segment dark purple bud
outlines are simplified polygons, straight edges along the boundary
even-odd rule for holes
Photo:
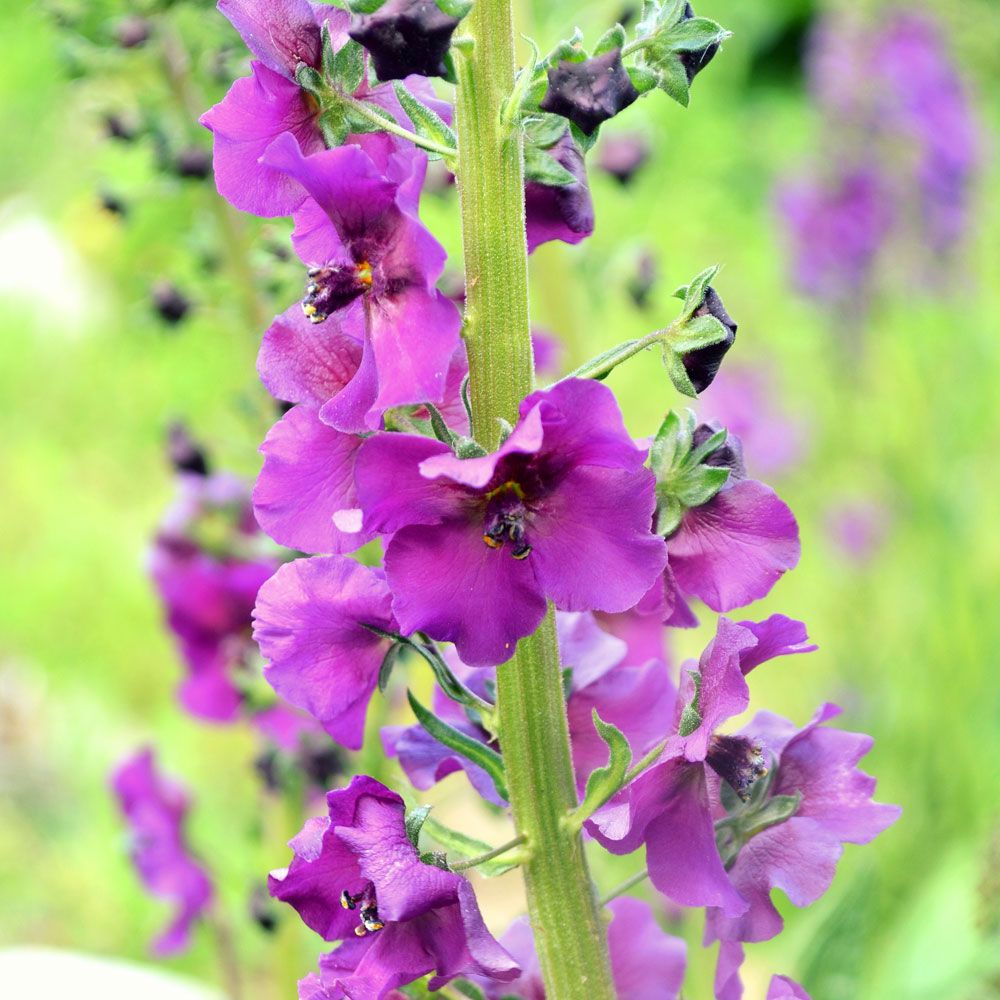
[[[734,790],[741,800],[745,801],[749,798],[750,790],[757,779],[767,774],[768,768],[766,764],[762,746],[758,743],[744,736],[715,734],[710,740],[706,759],[710,767]]]
[[[575,244],[593,232],[595,223],[593,203],[587,180],[584,158],[567,128],[561,138],[545,152],[577,179],[576,183],[559,186],[551,186],[533,181],[527,182],[525,189],[528,245],[530,250],[547,241],[556,239]]]
[[[634,133],[609,137],[602,142],[598,152],[597,161],[599,168],[609,174],[624,186],[628,184],[636,173],[649,158],[650,150],[648,141],[640,134]]]
[[[349,35],[370,53],[379,80],[403,79],[412,74],[424,76],[444,76],[447,72],[445,61],[452,35],[460,19],[445,13],[431,0],[389,0],[373,14],[353,14]]]
[[[184,472],[204,476],[209,475],[210,469],[205,451],[192,437],[183,423],[175,422],[169,427],[167,445],[168,456],[173,467],[178,472]]]
[[[728,432],[725,442],[703,459],[703,464],[716,467],[724,467],[729,469],[731,474],[730,480],[742,479],[746,478],[746,470],[744,460],[742,443],[738,437]],[[717,422],[699,423],[694,432],[692,438],[692,450],[696,449],[723,428]]]
[[[129,49],[143,45],[149,38],[151,31],[150,22],[141,16],[129,16],[118,23],[114,32],[117,43],[123,48]]]
[[[633,103],[639,95],[622,63],[620,49],[615,48],[607,53],[578,62],[563,61],[548,70],[548,91],[539,106],[543,111],[563,116],[577,125],[585,134],[590,135],[603,122],[613,117]]]
[[[126,217],[128,210],[128,206],[120,197],[113,193],[106,191],[100,194],[99,200],[102,208],[111,214],[121,217]]]
[[[189,301],[173,284],[166,282],[157,282],[152,289],[152,299],[154,307],[162,319],[170,325],[175,325],[181,322],[190,311],[191,305]]]
[[[302,305],[303,312],[312,323],[322,323],[332,313],[345,307],[365,292],[371,285],[372,278],[370,264],[357,264],[329,265],[311,268],[308,272],[309,279]]]
[[[204,148],[191,146],[181,150],[177,155],[174,162],[174,169],[179,177],[192,179],[204,179],[211,175],[212,169],[212,156],[210,151]]]
[[[648,306],[650,294],[656,283],[658,275],[658,270],[655,259],[649,251],[643,251],[638,258],[635,271],[628,283],[627,288],[629,294],[637,308],[644,309]]]
[[[346,761],[340,750],[327,738],[320,736],[313,738],[308,736],[303,738],[302,745],[297,756],[297,763],[309,783],[324,792],[339,783],[335,780],[346,775]]]
[[[719,43],[714,43],[700,50],[679,52],[678,55],[687,75],[688,84],[690,85],[694,78],[714,57],[719,49]],[[686,2],[681,21],[692,19],[695,15],[691,4]]]
[[[249,915],[255,924],[263,931],[268,934],[274,934],[279,924],[277,910],[264,885],[256,885],[252,891],[248,906]]]
[[[694,312],[694,316],[712,315],[721,322],[728,332],[726,339],[716,344],[694,350],[683,356],[683,364],[696,392],[700,393],[710,385],[717,374],[725,355],[733,345],[737,330],[737,324],[729,315],[714,288],[709,286],[702,304]]]
[[[106,113],[103,119],[104,129],[108,138],[129,142],[134,141],[136,134],[136,127],[134,123],[128,121],[120,115],[115,113]]]

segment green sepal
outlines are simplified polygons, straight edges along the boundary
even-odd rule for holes
[[[454,452],[456,452],[460,436],[449,428],[442,414],[433,404],[425,403],[424,405],[430,416],[430,422],[432,430],[436,439],[445,444]]]
[[[322,76],[316,69],[301,61],[297,66],[295,72],[295,78],[298,86],[318,99],[322,98],[327,89]]]
[[[724,445],[728,437],[728,431],[724,428],[720,428],[688,454],[683,464],[684,467],[697,467],[713,453]]]
[[[626,33],[624,28],[619,22],[606,31],[600,38],[594,47],[593,52],[593,56],[599,56],[607,53],[615,49],[622,49],[626,43]]]
[[[678,726],[678,735],[683,738],[689,736],[698,729],[702,721],[699,705],[702,677],[700,671],[688,671],[694,683],[694,693],[691,700],[684,708]]]
[[[469,1000],[486,1000],[486,996],[478,986],[463,980],[458,980],[451,983],[452,988],[458,993]]]
[[[424,831],[435,841],[446,849],[467,859],[478,857],[491,852],[494,848],[489,844],[455,830],[430,817],[425,824]],[[518,866],[518,862],[502,856],[491,859],[476,866],[476,871],[486,877],[496,877],[514,869]]]
[[[657,49],[661,45],[673,52],[699,52],[732,36],[729,32],[716,22],[707,18],[696,16],[696,17],[680,21],[664,32],[658,40]]]
[[[704,465],[697,465],[670,486],[670,499],[678,501],[685,509],[692,509],[703,505],[716,496],[729,479],[730,470],[724,467]]]
[[[337,148],[345,143],[350,131],[347,121],[339,109],[333,109],[320,115],[317,122],[325,144],[329,148]]]
[[[478,766],[489,775],[499,796],[505,800],[509,799],[503,761],[500,755],[490,747],[456,729],[433,714],[416,699],[412,692],[408,690],[407,695],[410,706],[420,725],[436,740]]]
[[[369,14],[377,12],[387,0],[346,0],[346,6],[349,11],[356,14]]]
[[[548,149],[557,143],[565,133],[567,126],[566,120],[560,116],[541,112],[531,114],[533,115],[524,122],[525,144],[542,149]]]
[[[352,95],[361,85],[364,78],[364,48],[357,42],[350,38],[336,53],[333,59],[332,70],[329,74],[343,93]],[[324,67],[326,64],[326,49],[324,49]]]
[[[546,56],[541,64],[546,68],[554,66],[563,61],[578,62],[584,61],[588,55],[581,45],[583,35],[580,29],[576,28],[571,38],[560,40]]]
[[[558,187],[571,185],[577,182],[577,178],[560,164],[548,153],[532,145],[526,145],[524,151],[524,166],[526,179],[547,186]]]
[[[667,413],[653,440],[650,451],[650,466],[658,482],[666,481],[679,467],[690,452],[696,423],[695,413],[687,408],[682,415],[673,410]]]
[[[679,353],[683,354],[719,343],[727,339],[729,333],[725,326],[715,317],[711,315],[694,316],[681,325],[676,326],[668,341],[671,348]]]
[[[380,666],[378,677],[378,687],[380,692],[384,694],[387,689],[392,672],[398,660],[399,654],[402,647],[399,643],[394,642],[387,651]]]
[[[571,815],[571,824],[579,829],[587,818],[612,798],[623,786],[626,775],[632,762],[632,753],[628,741],[622,732],[616,726],[602,721],[596,708],[592,712],[592,717],[595,728],[609,750],[609,758],[607,764],[594,770],[588,777],[583,801]]]
[[[454,132],[437,113],[414,97],[402,82],[393,80],[393,87],[403,109],[410,120],[417,135],[434,143],[453,149],[457,149],[457,139]],[[433,159],[440,159],[443,155],[428,151],[428,158]]]
[[[672,383],[677,391],[690,398],[697,398],[697,392],[684,366],[682,357],[664,343],[663,350],[663,362]]]
[[[770,784],[761,779],[754,784],[749,801],[742,803],[731,789],[728,795],[726,782],[721,783],[720,791],[723,803],[735,801],[739,805],[732,808],[726,805],[730,815],[715,824],[716,841],[725,869],[730,869],[735,862],[741,849],[756,835],[793,817],[798,811],[802,798],[801,791],[791,795],[781,795],[767,796]]]
[[[424,805],[411,810],[406,814],[405,821],[405,830],[407,837],[412,845],[419,850],[419,840],[421,830],[432,808],[430,805]]]
[[[601,127],[599,124],[590,135],[585,134],[575,123],[571,122],[569,127],[573,139],[584,154],[588,153],[596,143],[599,137]]]
[[[562,689],[564,701],[568,701],[572,692],[573,680],[573,671],[572,667],[565,667],[561,672]]]
[[[657,63],[657,84],[661,90],[683,107],[688,107],[690,102],[690,85],[688,81],[686,70],[680,59],[675,56],[669,56]]]
[[[660,83],[660,75],[646,66],[638,65],[635,65],[625,68],[633,85],[640,95],[647,93],[657,87]]]
[[[721,268],[718,264],[701,271],[684,289],[684,303],[680,318],[689,319],[698,308],[703,304],[707,290]]]
[[[666,492],[662,497],[658,495],[657,508],[656,533],[666,538],[670,537],[678,528],[686,511],[685,507],[676,496]]]
[[[444,70],[440,75],[442,80],[453,85],[458,85],[457,73],[452,50],[451,48],[444,54],[443,59]]]
[[[321,63],[324,77],[331,79],[336,76],[336,53],[333,47],[332,38],[329,31],[328,21],[324,21],[321,28]]]
[[[446,855],[440,852],[425,852],[420,855],[420,861],[424,864],[433,866],[445,871],[450,871],[450,869]]]
[[[449,16],[454,17],[460,20],[467,16],[473,6],[473,0],[435,0],[435,3],[439,10]]]

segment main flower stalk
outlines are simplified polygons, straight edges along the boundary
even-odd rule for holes
[[[512,90],[515,66],[513,20],[510,0],[478,0],[463,26],[474,43],[458,57],[457,129],[459,144],[458,180],[461,205],[466,287],[466,339],[469,361],[473,432],[482,445],[496,448],[504,421],[516,423],[519,402],[533,389],[533,367],[529,323],[527,247],[525,232],[523,154],[520,132],[503,124],[502,104]],[[562,820],[577,804],[577,800],[553,613],[551,609],[537,632],[520,642],[512,659],[498,669],[498,709],[510,799],[517,831],[526,838],[527,858],[523,868],[530,917],[549,1000],[614,1000],[605,932],[580,839]]]

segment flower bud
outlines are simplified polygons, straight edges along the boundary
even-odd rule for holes
[[[630,183],[635,174],[648,160],[650,153],[649,142],[640,134],[634,133],[613,136],[603,141],[597,154],[597,163],[600,169],[607,173],[624,186]]]
[[[412,74],[427,76],[444,76],[447,72],[445,57],[449,49],[451,37],[461,18],[443,12],[433,0],[388,0],[374,13],[353,15],[349,35],[370,53],[378,79],[384,81],[404,78]]]
[[[693,350],[683,356],[684,367],[697,393],[701,393],[711,384],[717,374],[725,355],[734,343],[737,330],[737,325],[726,310],[719,296],[712,286],[708,286],[703,302],[693,313],[694,317],[711,315],[721,322],[728,332],[728,336],[718,343]]]
[[[714,57],[719,49],[719,43],[714,43],[700,50],[694,51],[684,51],[677,53],[686,73],[689,86],[694,78]],[[692,5],[688,2],[685,6],[681,21],[693,19],[695,15]]]
[[[616,48],[604,54],[576,62],[564,60],[548,70],[548,91],[539,106],[541,110],[566,117],[589,136],[603,122],[613,117],[633,103],[639,95],[622,63],[620,49]]]
[[[725,442],[710,453],[702,460],[702,464],[717,467],[730,469],[730,481],[747,478],[742,444],[739,438],[728,432]],[[692,436],[692,450],[696,449],[723,428],[717,422],[700,423],[695,429]]]
[[[636,261],[635,271],[628,281],[627,286],[628,293],[637,308],[644,309],[648,306],[650,294],[655,286],[658,275],[656,260],[648,250],[644,250],[639,255]]]
[[[191,146],[183,149],[178,153],[174,161],[174,169],[177,175],[183,178],[200,180],[209,177],[212,171],[212,157],[210,151],[201,147]]]
[[[135,123],[116,113],[110,112],[103,116],[104,131],[107,137],[125,142],[132,142],[136,137],[137,128]]]
[[[168,430],[167,451],[172,467],[179,473],[189,473],[201,476],[209,476],[210,468],[205,451],[192,437],[185,426],[179,422],[174,422]]]
[[[176,325],[182,321],[191,309],[191,303],[174,285],[168,282],[157,282],[152,289],[152,300],[154,308],[163,320],[170,325]]]
[[[150,36],[151,30],[149,21],[140,16],[129,16],[119,22],[115,29],[115,38],[120,47],[127,49],[138,47],[144,44]]]

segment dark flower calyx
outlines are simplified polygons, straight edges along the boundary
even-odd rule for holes
[[[189,301],[174,285],[164,282],[158,282],[152,290],[152,298],[154,307],[162,319],[170,325],[175,325],[181,322],[192,307]]]
[[[622,64],[620,49],[616,48],[600,56],[594,56],[579,62],[563,61],[548,70],[548,90],[540,105],[541,110],[562,116],[574,123],[588,136],[602,123],[613,117],[632,104],[640,96]]]
[[[384,5],[372,14],[353,14],[349,35],[370,53],[379,80],[402,79],[412,74],[427,76],[442,76],[447,73],[446,56],[450,45],[451,37],[460,20],[442,11],[433,0],[388,0]]]
[[[363,937],[370,933],[378,932],[384,928],[384,923],[379,917],[374,886],[369,882],[360,894],[353,895],[346,889],[341,892],[340,903],[343,908],[351,911],[359,909],[360,922],[355,929],[355,934],[359,937]]]
[[[712,286],[708,286],[702,303],[693,313],[694,317],[710,315],[716,318],[728,331],[725,339],[717,343],[691,351],[683,356],[683,363],[688,376],[696,392],[700,393],[712,383],[718,372],[724,357],[734,343],[738,325],[727,312],[719,296]]]
[[[728,433],[725,442],[711,452],[702,460],[702,464],[711,466],[729,468],[731,475],[730,480],[746,478],[746,470],[744,460],[742,443],[737,436]],[[692,438],[692,450],[698,448],[722,429],[720,425],[713,423],[699,423],[694,432]]]
[[[768,773],[768,769],[761,744],[742,736],[716,734],[710,739],[706,761],[709,765],[733,790],[742,801],[747,801],[750,795],[750,791],[756,781]]]
[[[686,51],[678,53],[681,63],[684,67],[689,86],[694,78],[714,57],[719,49],[719,43],[713,43],[700,50],[692,51]],[[691,4],[686,2],[681,21],[693,19],[695,14]]]
[[[303,312],[312,323],[322,323],[332,313],[348,305],[370,288],[372,280],[371,266],[365,261],[358,264],[338,264],[311,268],[308,272],[309,282],[306,287],[306,295],[302,303]]]

